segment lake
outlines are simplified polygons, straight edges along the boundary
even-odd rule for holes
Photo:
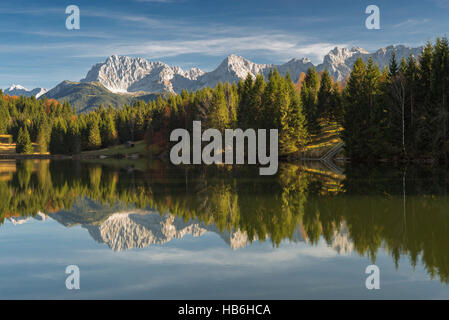
[[[447,168],[426,166],[389,166],[347,165],[341,170],[332,170],[320,163],[281,163],[276,176],[260,176],[256,166],[217,167],[213,166],[174,167],[156,161],[104,159],[96,161],[46,160],[0,161],[0,299],[387,299],[394,298],[417,299],[449,299],[449,185]],[[80,290],[66,289],[66,268],[69,264],[78,266],[80,273]],[[367,290],[365,283],[367,277],[366,268],[374,263],[379,268],[380,290]]]

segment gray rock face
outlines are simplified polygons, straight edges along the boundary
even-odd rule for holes
[[[314,66],[308,58],[292,59],[286,63],[278,65],[272,64],[258,64],[239,56],[232,54],[223,60],[221,64],[214,70],[210,72],[204,72],[197,68],[193,68],[188,71],[184,71],[179,67],[171,67],[161,62],[150,62],[145,59],[114,55],[108,58],[105,62],[94,65],[82,82],[99,82],[109,90],[113,92],[124,93],[129,93],[141,91],[150,92],[163,92],[180,93],[182,89],[195,90],[204,87],[214,87],[219,82],[228,82],[233,83],[245,78],[249,74],[254,77],[261,73],[265,78],[274,67],[284,76],[289,73],[294,82],[298,81],[301,73]],[[403,57],[407,58],[411,52],[416,57],[421,54],[423,47],[413,48],[400,45],[378,49],[375,53],[370,53],[360,48],[335,48],[325,55],[322,63],[316,66],[317,71],[323,71],[326,67],[335,80],[341,81],[348,77],[356,60],[359,56],[366,62],[371,56],[375,62],[382,69],[388,64],[395,49],[398,64]]]
[[[317,71],[322,71],[326,68],[336,81],[341,81],[348,77],[356,60],[361,57],[363,61],[367,62],[371,56],[374,62],[382,70],[384,67],[389,65],[393,52],[396,51],[396,58],[398,65],[403,57],[407,59],[411,52],[414,57],[420,56],[424,47],[412,48],[401,45],[389,46],[385,48],[382,48],[373,53],[370,53],[360,48],[353,48],[349,49],[336,47],[327,54],[323,59],[323,63],[317,66]]]
[[[188,234],[197,237],[208,231],[199,223],[184,223],[181,219],[177,219],[170,215],[166,215],[162,216],[157,213],[152,213],[143,215],[136,213],[117,213],[112,215],[105,221],[99,225],[81,225],[86,228],[94,239],[100,243],[106,243],[112,250],[117,251],[133,248],[142,248],[152,244],[163,244],[175,239],[181,238]]]
[[[150,62],[142,58],[135,58],[113,55],[104,62],[94,65],[87,75],[81,82],[99,82],[112,92],[120,93],[144,91],[149,92],[174,92],[174,86],[178,87],[177,82],[183,82],[187,83],[191,80],[195,80],[204,73],[197,68],[192,69],[186,72],[178,67],[171,67],[164,63],[160,62]]]
[[[206,73],[197,68],[193,68],[188,71],[184,71],[178,67],[171,67],[161,62],[150,62],[142,58],[132,58],[124,56],[111,56],[104,63],[96,64],[88,73],[86,77],[80,82],[99,82],[108,89],[113,92],[124,93],[129,93],[141,91],[150,92],[165,92],[180,93],[183,89],[190,90],[195,90],[204,87],[214,87],[220,82],[228,82],[233,83],[245,78],[249,73],[254,77],[260,73],[266,77],[273,68],[277,68],[280,73],[284,75],[289,71],[294,81],[298,80],[301,72],[306,72],[308,68],[314,65],[307,59],[293,59],[282,65],[277,65],[257,64],[237,55],[231,54],[213,71]]]
[[[119,207],[103,208],[107,218],[98,222],[87,223],[82,220],[78,222],[79,218],[78,211],[85,211],[85,207],[74,206],[72,213],[64,211],[48,215],[65,226],[72,226],[80,223],[82,228],[85,228],[96,242],[105,244],[114,251],[128,250],[134,248],[142,248],[152,245],[159,245],[167,243],[175,239],[180,239],[187,235],[199,237],[208,232],[215,233],[221,238],[234,250],[244,247],[257,240],[257,236],[251,239],[246,232],[241,230],[221,231],[213,224],[207,225],[197,219],[186,221],[169,213],[162,215],[155,211],[133,209],[129,211],[116,212],[108,215]],[[353,249],[353,244],[349,237],[349,233],[346,224],[342,223],[339,228],[335,230],[329,246],[340,254],[349,254]],[[309,242],[299,226],[289,240],[293,243]],[[10,217],[9,220],[16,226],[30,221],[31,217]],[[49,217],[43,213],[39,212],[32,218],[42,221]],[[97,205],[89,202],[88,205]],[[102,210],[101,205],[98,209]]]
[[[130,212],[115,213],[99,225],[95,224],[90,224],[82,225],[97,242],[107,244],[112,250],[117,251],[125,250],[133,248],[142,248],[156,244],[163,244],[175,239],[179,239],[187,235],[191,235],[195,237],[201,236],[207,232],[213,232],[219,234],[234,250],[245,246],[249,242],[246,234],[238,230],[234,232],[221,232],[213,225],[206,225],[197,220],[185,221],[170,214],[161,215],[156,212],[142,212],[134,211]]]

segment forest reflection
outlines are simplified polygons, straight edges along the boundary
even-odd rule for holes
[[[186,221],[195,219],[206,225],[212,225],[220,231],[242,230],[250,240],[269,241],[276,247],[284,240],[293,239],[299,230],[303,239],[314,245],[322,238],[330,245],[337,233],[344,232],[354,251],[363,256],[368,256],[374,263],[379,250],[386,250],[397,265],[401,257],[407,257],[413,266],[422,262],[432,278],[437,277],[444,283],[449,283],[449,230],[448,173],[446,168],[422,166],[370,166],[346,166],[344,175],[335,174],[316,164],[281,164],[277,175],[272,177],[260,177],[256,168],[246,167],[173,167],[157,162],[135,161],[97,162],[29,160],[16,162],[0,161],[0,222],[20,217],[34,216],[39,213],[56,215],[63,211],[70,215],[72,223],[87,224],[99,224],[114,213],[110,210],[84,210],[70,211],[77,202],[86,198],[99,202],[104,207],[130,207],[138,209],[152,209],[162,214],[171,214]]]

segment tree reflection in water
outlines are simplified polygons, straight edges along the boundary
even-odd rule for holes
[[[383,247],[388,251],[397,265],[401,256],[407,256],[414,267],[421,259],[431,277],[438,276],[443,283],[449,283],[449,232],[448,171],[442,167],[347,166],[344,176],[328,172],[317,164],[281,164],[278,174],[272,177],[260,177],[255,167],[171,167],[155,161],[117,161],[99,163],[74,161],[28,161],[0,162],[0,222],[19,217],[34,216],[39,213],[55,215],[62,214],[69,215],[71,224],[100,224],[117,211],[128,208],[157,210],[161,215],[169,213],[184,221],[194,220],[205,226],[212,226],[221,233],[243,232],[249,241],[270,241],[277,247],[283,240],[303,238],[313,245],[323,238],[331,245],[345,246],[344,250],[352,249],[360,255],[369,256],[374,263],[378,251]],[[101,208],[70,211],[73,206],[86,198],[101,203]]]

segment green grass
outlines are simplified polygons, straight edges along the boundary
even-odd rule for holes
[[[301,158],[315,159],[319,159],[328,152],[331,148],[337,144],[342,141],[340,135],[343,128],[339,126],[335,123],[325,123],[321,122],[321,133],[316,135],[311,135],[311,141],[305,146],[304,150],[300,154]]]
[[[13,140],[11,135],[0,135],[0,155],[21,155],[16,153],[16,143],[10,143],[8,142]],[[41,155],[41,153],[37,152],[38,145],[36,143],[32,143],[34,150],[33,154],[36,155]],[[47,154],[49,153],[44,153]]]
[[[1,134],[0,137],[0,143],[5,144],[10,144],[8,143],[12,142],[12,135],[5,134]]]
[[[132,148],[127,147],[125,144],[117,145],[102,149],[82,152],[81,155],[94,156],[129,156],[137,154],[138,155],[148,155],[144,141],[137,141]]]

